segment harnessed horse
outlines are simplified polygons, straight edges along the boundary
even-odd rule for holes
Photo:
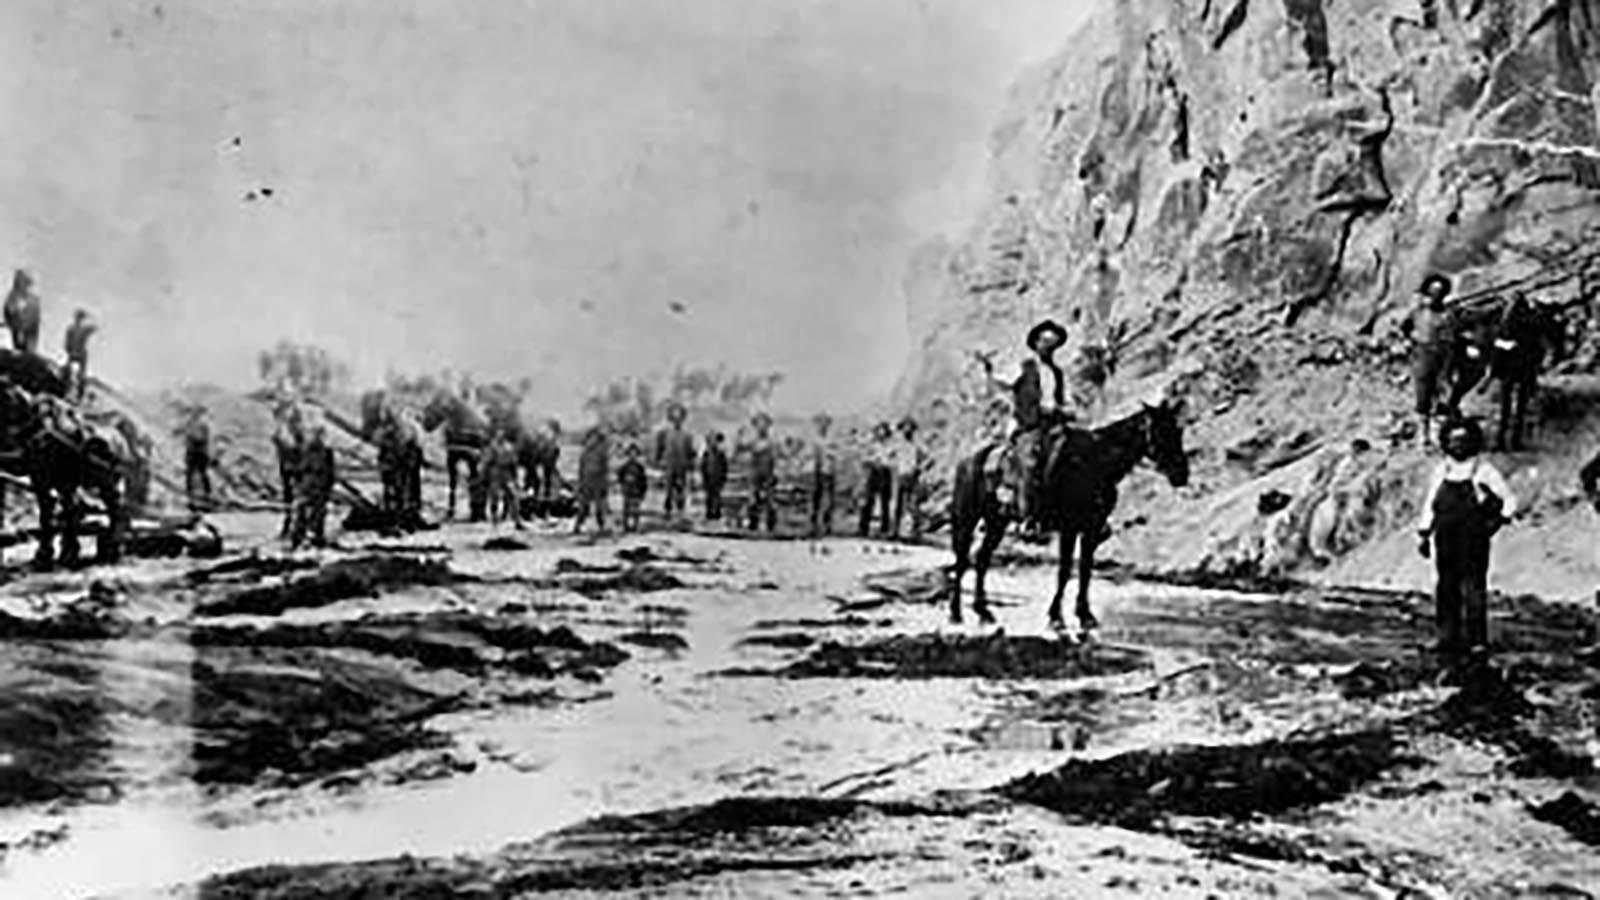
[[[79,539],[83,510],[78,494],[81,488],[95,492],[105,511],[109,524],[98,540],[97,561],[110,564],[119,561],[130,518],[123,489],[136,462],[135,450],[126,437],[130,430],[125,423],[91,422],[65,400],[49,394],[34,394],[6,380],[0,382],[0,446],[17,454],[17,470],[26,475],[38,506],[39,538],[33,562],[35,569],[48,570],[58,561],[67,566],[77,566],[81,553]],[[62,543],[58,558],[54,548],[58,533]]]
[[[1049,624],[1060,631],[1064,626],[1061,605],[1076,552],[1079,565],[1076,615],[1085,634],[1099,625],[1089,605],[1089,589],[1095,550],[1117,500],[1117,486],[1141,460],[1150,460],[1175,488],[1188,484],[1189,466],[1183,443],[1183,429],[1177,408],[1165,401],[1093,430],[1061,426],[1047,435],[1045,472],[1039,491],[1038,510],[1045,528],[1059,533],[1059,555],[1056,588],[1049,609]],[[950,570],[951,622],[962,622],[960,581],[969,567],[976,572],[972,606],[981,623],[994,623],[985,594],[985,576],[1009,521],[984,464],[999,445],[989,445],[957,465],[951,509],[952,543],[956,561]],[[969,551],[979,522],[985,527],[974,561]]]

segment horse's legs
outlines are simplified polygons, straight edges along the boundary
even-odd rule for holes
[[[128,511],[125,504],[123,493],[118,482],[113,479],[101,487],[99,495],[107,516],[107,527],[97,543],[97,560],[103,564],[113,564],[120,561],[127,527]]]
[[[56,560],[55,553],[55,534],[58,526],[55,494],[50,489],[36,486],[34,492],[39,522],[39,531],[37,545],[33,560],[33,567],[39,571],[47,571],[53,568]]]
[[[1059,534],[1057,582],[1048,611],[1048,622],[1051,628],[1058,630],[1066,628],[1061,607],[1066,584],[1072,567],[1078,534],[1071,526],[1063,525]]]
[[[453,451],[448,451],[446,460],[447,470],[448,493],[446,518],[453,520],[455,516],[455,509],[457,486],[457,466],[462,458]]]
[[[951,525],[952,545],[955,559],[948,576],[948,590],[950,597],[950,620],[952,624],[960,624],[963,620],[961,602],[961,581],[965,574],[971,567],[970,553],[976,522],[975,517],[972,521],[954,520]]]
[[[1497,442],[1497,448],[1502,451],[1506,450],[1511,442],[1511,431],[1514,395],[1518,388],[1516,380],[1508,374],[1500,377],[1498,387],[1498,404],[1499,408]]]
[[[70,568],[79,565],[81,561],[80,531],[82,526],[83,510],[75,486],[67,485],[60,489],[59,521],[61,537],[60,562]]]
[[[982,624],[992,624],[995,620],[989,609],[986,594],[985,579],[994,553],[1001,542],[1007,525],[1006,517],[996,514],[991,514],[984,517],[984,534],[976,555],[973,609]]]
[[[1528,429],[1528,415],[1537,394],[1537,371],[1520,381],[1514,400],[1512,441],[1514,449],[1523,449]]]
[[[1098,627],[1098,621],[1091,611],[1089,599],[1089,593],[1096,548],[1101,527],[1097,526],[1091,531],[1085,531],[1082,549],[1079,559],[1078,582],[1078,593],[1075,611],[1082,631],[1085,635]]]

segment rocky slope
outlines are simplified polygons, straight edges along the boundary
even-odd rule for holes
[[[1074,332],[1066,352],[1085,404],[1102,417],[1158,382],[1176,382],[1190,403],[1199,477],[1179,498],[1145,478],[1129,486],[1112,555],[1161,568],[1281,574],[1326,570],[1354,580],[1426,580],[1408,533],[1429,458],[1407,438],[1408,383],[1395,329],[1424,273],[1445,271],[1463,293],[1536,272],[1552,258],[1585,250],[1599,233],[1595,75],[1600,63],[1600,1],[1566,0],[1105,0],[1057,58],[1023,78],[992,141],[991,196],[966,236],[926,247],[905,280],[917,344],[899,399],[924,410],[938,397],[958,396],[955,445],[971,432],[981,398],[973,351],[1015,350],[1029,322],[1048,313]],[[1576,376],[1549,387],[1532,452],[1501,460],[1536,511],[1499,543],[1501,587],[1587,595],[1595,580],[1592,512],[1578,503],[1574,472],[1598,442],[1588,379]],[[1577,277],[1541,291],[1537,299],[1572,301],[1583,291]],[[1109,348],[1105,366],[1092,363],[1095,346]],[[1468,403],[1486,413],[1490,398],[1480,395]]]

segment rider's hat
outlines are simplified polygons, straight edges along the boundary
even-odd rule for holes
[[[1437,273],[1431,273],[1424,278],[1419,287],[1417,293],[1427,295],[1431,294],[1433,288],[1438,288],[1442,295],[1448,295],[1452,289],[1452,282],[1447,276]]]
[[[1053,319],[1047,319],[1035,325],[1027,334],[1026,345],[1031,349],[1037,349],[1038,340],[1046,333],[1054,333],[1059,341],[1063,343],[1067,340],[1067,330]]]

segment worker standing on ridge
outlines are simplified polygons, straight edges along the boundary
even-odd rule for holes
[[[19,352],[36,353],[42,316],[41,301],[33,289],[35,283],[30,273],[20,268],[15,270],[13,284],[4,303],[3,313],[6,326],[11,333],[13,349]]]
[[[90,317],[86,310],[80,308],[75,310],[72,323],[65,329],[64,346],[66,358],[66,373],[69,395],[74,401],[81,403],[86,395],[88,379],[88,346],[90,338],[97,332],[98,326]]]

